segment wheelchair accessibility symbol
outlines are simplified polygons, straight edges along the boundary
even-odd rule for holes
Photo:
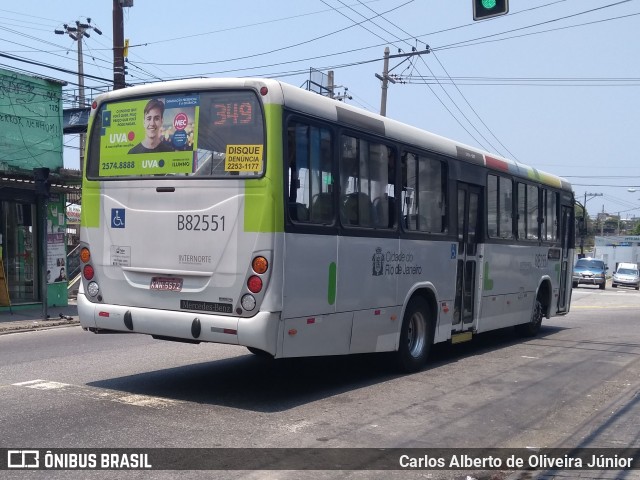
[[[125,228],[125,209],[111,209],[111,228]]]

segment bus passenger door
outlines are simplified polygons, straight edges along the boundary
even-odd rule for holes
[[[457,332],[472,330],[474,323],[479,315],[479,302],[478,285],[482,263],[482,245],[478,245],[481,237],[482,193],[481,187],[459,182],[457,194],[458,206],[458,245],[456,283],[456,291],[452,331]]]
[[[558,306],[557,304],[558,313],[568,312],[572,285],[572,279],[570,278],[572,273],[572,265],[568,262],[573,262],[571,244],[571,221],[572,223],[571,207],[566,205],[561,205],[561,234],[562,250],[559,287]]]

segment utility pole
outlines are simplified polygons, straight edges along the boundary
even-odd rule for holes
[[[37,205],[38,217],[40,220],[40,240],[37,242],[40,262],[39,269],[41,273],[40,290],[40,295],[43,301],[42,308],[42,316],[43,320],[48,320],[48,301],[47,254],[48,244],[47,240],[48,234],[47,209],[50,192],[50,187],[51,183],[49,179],[50,168],[42,167],[33,169],[34,175],[35,194],[37,199]]]
[[[91,18],[86,18],[87,22],[85,23],[79,21],[75,21],[75,26],[64,24],[64,30],[55,29],[53,33],[61,35],[67,34],[72,39],[77,42],[78,62],[78,84],[79,88],[78,101],[78,107],[85,108],[84,74],[83,67],[83,58],[82,41],[83,37],[90,38],[89,30],[95,31],[98,35],[102,35],[101,29],[91,24]],[[84,161],[85,139],[85,133],[79,133],[80,162],[80,171],[83,170]]]
[[[125,76],[124,53],[124,35],[123,12],[123,6],[131,6],[122,0],[113,0],[113,54],[114,90],[125,88]]]
[[[334,71],[330,70],[327,75],[328,79],[327,83],[328,83],[327,87],[329,98],[333,99],[334,97]]]
[[[327,87],[321,87],[321,91],[327,90],[327,97],[340,101],[353,98],[348,94],[348,87],[340,85],[335,85],[335,76],[333,70],[329,70],[327,73]],[[340,93],[337,89],[344,88],[344,93]]]
[[[376,78],[377,77],[382,80],[382,88],[381,99],[380,116],[386,116],[387,93],[388,89],[388,82],[390,81],[395,84],[395,80],[389,77],[389,61],[390,51],[389,47],[385,47],[384,54],[383,72],[381,77],[376,74]]]
[[[583,209],[584,223],[584,232],[581,236],[581,254],[584,254],[584,239],[588,232],[588,217],[586,209],[587,197],[589,195],[589,199],[604,195],[601,193],[589,193],[585,192],[584,197]]]
[[[408,53],[399,53],[391,56],[389,47],[385,47],[383,69],[382,75],[375,74],[376,78],[382,81],[382,88],[380,114],[382,116],[386,116],[387,95],[388,87],[388,82],[395,84],[397,80],[388,74],[390,73],[389,66],[389,59],[405,57],[405,59],[412,56],[423,54],[427,54],[431,52],[429,46],[427,45],[425,50],[418,51],[414,48],[412,52]],[[404,62],[400,62],[395,68]]]

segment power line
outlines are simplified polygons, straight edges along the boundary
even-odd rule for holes
[[[633,0],[623,0],[616,3],[588,10],[530,25],[484,36],[469,40],[458,42],[435,48],[433,49],[442,50],[463,47],[488,42],[477,42],[478,40],[482,40],[498,36],[516,32],[567,19],[583,15],[615,6],[632,1]],[[581,24],[570,26],[561,27],[545,31],[534,32],[526,35],[531,35],[545,33],[552,31],[559,30],[581,26],[589,25],[606,21],[614,20],[631,17],[631,16],[640,15],[640,13],[635,13],[611,18],[588,22]],[[494,41],[498,41],[515,38],[519,36],[503,38]],[[472,44],[470,42],[476,42]]]
[[[338,30],[303,41],[297,43],[274,49],[262,52],[229,59],[210,61],[181,63],[162,63],[154,62],[153,65],[170,66],[182,66],[203,65],[207,65],[223,63],[241,60],[245,60],[270,54],[305,45],[350,29],[368,21],[368,19],[362,21]],[[384,15],[400,8],[415,1],[416,0],[409,0],[398,6],[381,13],[380,15]],[[143,64],[146,62],[138,62]]]
[[[0,57],[7,58],[16,61],[47,68],[65,73],[77,75],[78,73],[71,70],[66,69],[47,64],[40,62],[33,61],[23,58],[18,57],[0,52]],[[89,78],[107,83],[113,83],[113,80],[100,77],[85,73],[84,74],[84,78]]]
[[[323,58],[332,57],[371,49],[371,48],[384,46],[386,44],[379,44],[364,47],[299,59],[256,66],[235,68],[204,73],[192,76],[194,77],[224,74],[261,69],[277,66],[306,62]],[[533,32],[526,35],[535,35],[551,31],[603,22],[617,20],[640,14],[640,13],[629,15],[614,17],[593,22],[589,22],[547,31]],[[336,70],[342,68],[347,68],[364,64],[370,61],[356,61],[335,65],[330,65],[323,67],[314,67],[318,70]],[[308,67],[294,72],[287,71],[267,74],[268,76],[279,77],[291,75],[303,75],[308,73]],[[436,51],[445,50],[451,48],[459,48],[476,45],[483,42],[473,44],[461,45],[453,47],[446,46],[431,48]],[[239,56],[238,58],[223,60],[219,62],[229,62],[241,59]],[[514,36],[496,40],[495,41],[509,40],[520,36]],[[475,41],[473,40],[468,40],[460,43]],[[428,34],[418,35],[421,37]],[[410,40],[405,38],[403,41]]]
[[[332,57],[339,55],[365,50],[381,46],[377,45],[371,46],[339,52],[318,56],[296,60],[247,68],[245,67],[215,72],[203,73],[191,76],[193,77],[197,77],[230,73],[250,70],[254,70],[260,68],[265,68],[280,65],[299,63],[312,60],[315,60],[319,58]],[[300,75],[308,73],[308,68],[291,72],[278,72],[269,74],[270,76],[279,77],[291,75]],[[330,65],[322,68],[327,70],[332,69],[347,68],[353,66],[360,65],[368,62],[356,62],[346,63],[339,65]],[[463,42],[459,42],[457,47],[451,45],[433,48],[438,50],[450,48],[456,48],[466,46],[470,46],[473,44],[463,45],[459,45],[461,43],[468,43],[479,39],[471,39]],[[601,22],[615,20],[635,15],[640,15],[640,13],[630,15],[615,17],[596,21]],[[432,34],[448,31],[454,29],[466,27],[477,24],[478,23],[474,23],[448,29],[432,32]],[[215,63],[228,62],[236,60],[249,58],[246,56],[206,63]],[[532,8],[528,10],[546,7],[567,0],[561,0],[559,1]],[[590,10],[569,16],[560,18],[552,21],[568,18],[572,16],[583,14],[597,9]],[[288,48],[292,48],[299,45],[301,43],[278,49],[273,51],[277,51]],[[150,62],[135,62],[147,65],[161,65]],[[626,2],[619,2],[615,4],[602,7],[600,9],[605,8]],[[575,26],[580,26],[595,23],[597,22],[589,22],[584,24],[576,25]],[[263,53],[251,55],[250,57],[258,56],[264,54]],[[179,77],[164,77],[165,80]],[[69,73],[75,73],[67,70],[60,70]],[[323,38],[332,34],[328,34],[318,38]],[[430,34],[424,34],[417,36],[422,37]],[[400,8],[406,4],[403,4],[395,8]],[[535,32],[530,34],[531,36],[539,33]],[[95,77],[101,80],[108,81],[99,77]],[[44,66],[48,68],[47,64],[40,64]],[[531,28],[533,25],[522,28]],[[505,39],[499,39],[504,40],[516,37],[510,37]],[[562,28],[570,28],[574,26],[564,27]],[[388,13],[391,9],[382,14]],[[488,37],[478,37],[481,39]],[[409,39],[405,39],[402,41],[411,40]],[[333,33],[345,30],[343,29]],[[314,41],[312,39],[306,42]],[[416,38],[416,37],[411,37],[411,39]],[[159,77],[155,76],[157,80]],[[515,15],[514,13],[509,16]],[[501,34],[507,33],[506,31]],[[38,64],[38,62],[32,64]],[[136,65],[140,68],[140,65]]]
[[[438,57],[435,52],[431,52],[441,66],[462,98],[463,98],[469,107],[480,121],[486,129],[498,142],[509,154],[513,159],[517,161],[516,157],[501,141],[493,132],[492,130],[485,122],[480,116],[475,109],[467,99],[458,86],[449,75],[449,74],[440,61]],[[493,148],[498,151],[495,147]]]

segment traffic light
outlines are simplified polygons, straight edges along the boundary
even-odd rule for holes
[[[507,14],[509,10],[508,0],[473,0],[473,20],[481,20]]]
[[[50,191],[51,182],[49,178],[50,169],[45,167],[40,168],[34,168],[33,170],[34,174],[35,194],[39,196],[49,197]]]

